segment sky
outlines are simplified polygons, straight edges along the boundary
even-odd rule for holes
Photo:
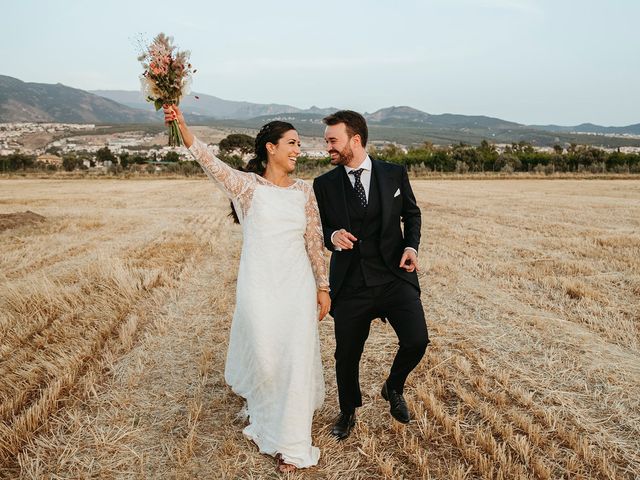
[[[139,90],[138,38],[150,40],[160,31],[172,36],[180,49],[189,50],[195,69],[192,90],[230,100],[289,104],[303,109],[311,106],[348,108],[368,113],[389,106],[407,105],[432,114],[449,113],[492,116],[520,123],[574,125],[585,122],[621,126],[640,122],[640,0],[486,0],[254,1],[166,1],[23,0],[4,1],[0,23],[0,73],[28,82],[59,83],[86,90],[107,89]]]

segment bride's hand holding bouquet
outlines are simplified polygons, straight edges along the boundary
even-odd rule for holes
[[[171,125],[177,125],[183,143],[188,149],[193,143],[194,137],[187,127],[183,114],[177,105],[165,104],[163,106],[165,124],[172,128]]]
[[[197,70],[192,70],[192,65],[188,62],[190,53],[186,51],[176,51],[176,47],[172,43],[172,38],[160,33],[154,39],[150,45],[144,48],[138,59],[142,64],[144,71],[140,78],[142,90],[146,100],[154,103],[156,110],[169,106],[178,106],[182,97],[190,93],[191,75]],[[180,146],[184,144],[183,137],[176,118],[169,123],[169,146]],[[165,121],[168,113],[165,108]]]

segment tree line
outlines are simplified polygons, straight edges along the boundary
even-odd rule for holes
[[[442,172],[452,173],[495,172],[511,173],[516,172],[528,172],[550,174],[558,172],[565,173],[640,173],[640,153],[609,152],[596,147],[571,144],[566,148],[556,144],[551,152],[537,150],[529,143],[523,141],[509,145],[500,150],[496,145],[483,140],[479,146],[460,144],[446,147],[436,146],[429,142],[406,150],[394,144],[389,144],[379,148],[369,146],[369,152],[372,157],[394,163],[402,164],[415,173]],[[220,156],[228,163],[236,167],[242,167],[244,155],[253,153],[253,137],[242,134],[231,134],[220,142]],[[297,171],[302,174],[320,171],[329,167],[329,157],[321,158],[311,158],[302,156],[297,163]]]
[[[158,164],[162,161],[162,170],[172,173],[187,175],[195,175],[201,173],[201,167],[194,161],[181,161],[178,152],[171,151],[162,156],[141,150],[137,152],[123,152],[117,155],[106,146],[93,153],[82,151],[61,155],[62,164],[58,166],[39,161],[35,155],[16,153],[0,157],[0,172],[37,171],[56,171],[61,170],[70,172],[76,170],[87,170],[99,164],[108,165],[106,171],[113,174],[136,170],[137,171],[155,172]],[[60,150],[54,147],[46,150],[46,153],[60,155]]]
[[[369,147],[369,153],[373,158],[404,165],[415,174],[434,172],[451,173],[512,172],[526,172],[543,174],[566,173],[640,173],[640,153],[626,153],[618,151],[606,151],[597,147],[572,144],[565,148],[556,144],[551,151],[541,151],[524,141],[509,145],[499,150],[496,145],[483,140],[480,146],[461,144],[443,147],[426,142],[422,145],[404,149],[394,144],[388,144],[382,147]],[[161,170],[176,174],[197,175],[202,172],[196,161],[181,161],[177,152],[171,151],[160,157],[142,150],[132,153],[126,152],[116,155],[105,146],[94,154],[83,152],[63,154],[61,167],[40,163],[35,156],[18,153],[0,157],[0,172],[11,172],[31,170],[87,170],[98,162],[111,164],[106,170],[114,174],[133,170],[155,172],[160,161]],[[247,157],[253,153],[254,138],[244,134],[230,134],[219,143],[219,157],[235,168],[242,168]],[[301,156],[297,163],[298,174],[304,175],[317,174],[330,167],[329,158],[312,158]],[[60,153],[51,148],[48,153]]]
[[[483,140],[480,146],[472,146],[461,144],[445,147],[435,146],[428,142],[420,146],[404,150],[392,144],[379,148],[370,148],[370,155],[375,158],[405,165],[411,170],[431,172],[455,172],[459,173],[478,172],[526,172],[552,174],[557,172],[570,173],[640,173],[640,153],[625,153],[618,150],[610,152],[596,147],[572,144],[565,148],[556,144],[551,151],[538,151],[530,144],[523,141],[509,145],[500,151],[495,145]]]

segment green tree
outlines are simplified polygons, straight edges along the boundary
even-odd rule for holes
[[[477,150],[481,164],[481,171],[488,170],[493,170],[496,161],[498,157],[498,153],[494,144],[490,144],[487,140],[483,139],[480,146]]]
[[[425,163],[425,165],[435,171],[446,172],[450,172],[455,170],[456,165],[456,161],[452,157],[451,152],[447,149],[438,149]]]
[[[75,170],[78,166],[79,161],[75,154],[68,154],[63,156],[62,166],[65,171],[71,171]]]
[[[387,143],[380,149],[376,150],[376,157],[384,161],[396,163],[404,163],[405,155],[403,151],[400,147],[393,143]]]
[[[36,161],[34,156],[30,156],[18,153],[14,153],[7,156],[5,160],[6,164],[6,170],[11,171],[16,171],[20,169],[25,170],[35,166]]]
[[[167,162],[178,162],[180,161],[180,157],[178,153],[174,151],[169,151],[164,157],[164,161]]]
[[[97,160],[101,162],[110,161],[117,164],[117,160],[115,156],[110,150],[107,146],[106,146],[96,151],[96,156]]]
[[[452,161],[455,162],[455,167],[456,171],[464,170],[463,173],[470,170],[473,171],[482,171],[482,163],[477,149],[461,143],[453,147],[451,154]],[[460,167],[464,164],[467,166]]]
[[[129,164],[133,163],[138,164],[142,164],[146,163],[148,159],[146,157],[139,154],[137,154],[133,156],[133,157],[129,162]]]
[[[509,173],[517,170],[521,168],[522,164],[520,160],[516,154],[512,153],[507,153],[506,150],[504,154],[499,155],[495,163],[495,168],[500,171]]]
[[[255,141],[253,137],[245,134],[231,134],[219,142],[220,152],[226,154],[238,150],[244,155],[254,151],[254,145]]]
[[[126,169],[131,162],[129,152],[123,152],[119,154],[118,159],[119,157],[119,162],[123,169]]]

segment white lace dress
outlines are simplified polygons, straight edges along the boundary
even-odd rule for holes
[[[311,443],[312,414],[324,401],[324,384],[319,345],[316,288],[328,288],[326,265],[323,254],[323,241],[319,213],[312,187],[300,179],[289,187],[278,187],[258,175],[233,169],[214,156],[203,142],[196,139],[189,150],[211,179],[220,186],[233,202],[243,230],[243,243],[237,282],[236,305],[231,328],[224,378],[235,392],[246,399],[250,424],[242,432],[257,444],[261,452],[271,455],[281,454],[286,462],[301,468],[317,464],[320,450]]]

